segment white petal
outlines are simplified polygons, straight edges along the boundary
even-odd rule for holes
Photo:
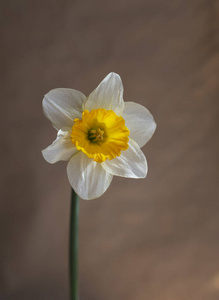
[[[130,131],[130,138],[134,139],[140,147],[144,146],[150,139],[152,136],[156,128],[156,124],[151,114],[146,108],[139,104],[132,102],[125,102],[125,107],[122,116],[125,120],[125,124]]]
[[[77,154],[72,157],[67,166],[67,172],[69,181],[72,187],[81,199],[89,200],[100,197],[108,188],[112,180],[113,176],[109,174],[102,168],[101,164],[96,162],[89,158],[80,150]]]
[[[58,88],[51,91],[44,96],[43,103],[43,107],[44,113],[48,119],[52,122],[53,126],[57,129],[62,129],[60,128],[66,127],[70,128],[73,124],[73,120],[76,118],[81,117],[82,111],[82,105],[86,98],[84,94],[79,91],[72,89]]]
[[[107,110],[113,110],[117,115],[121,115],[124,108],[123,93],[123,87],[121,79],[119,75],[115,73],[109,73],[98,86],[89,96],[87,100],[84,105],[84,109],[91,110],[93,109],[104,108]]]
[[[45,160],[50,163],[52,164],[57,162],[61,160],[65,160],[64,161],[68,160],[78,151],[70,139],[71,131],[67,132],[65,132],[61,130],[59,130],[57,135],[57,139],[49,146],[46,149],[42,150],[42,154]]]
[[[148,168],[147,167],[147,162],[145,157],[143,153],[139,147],[136,142],[131,139],[129,141],[129,146],[127,150],[121,152],[121,155],[111,160],[106,160],[106,161],[102,163],[102,165],[105,170],[113,175],[132,178],[145,178],[147,173]]]

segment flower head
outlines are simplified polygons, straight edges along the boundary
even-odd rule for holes
[[[110,184],[114,175],[132,178],[145,178],[147,173],[147,163],[144,155],[140,148],[146,144],[153,134],[156,128],[156,124],[152,116],[148,110],[141,105],[131,102],[124,102],[123,97],[123,87],[121,79],[119,75],[114,73],[109,73],[94,91],[87,97],[79,91],[71,89],[55,89],[46,94],[43,100],[43,109],[46,116],[58,131],[56,140],[52,144],[42,151],[45,160],[50,163],[54,163],[61,160],[68,161],[67,170],[68,179],[72,187],[79,196],[83,199],[93,199],[99,197],[106,191]]]

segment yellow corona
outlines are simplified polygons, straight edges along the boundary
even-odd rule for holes
[[[122,116],[117,116],[114,111],[101,108],[89,111],[85,110],[82,115],[82,119],[75,119],[72,128],[71,136],[71,140],[78,150],[80,150],[84,153],[90,158],[99,163],[103,162],[107,159],[111,160],[117,156],[120,156],[121,152],[128,149],[129,135],[130,133],[128,129],[125,125],[125,121]]]

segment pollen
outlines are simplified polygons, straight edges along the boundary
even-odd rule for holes
[[[100,108],[89,111],[85,110],[82,115],[82,119],[75,119],[73,127],[72,126],[71,140],[78,150],[80,150],[95,161],[100,163],[108,159],[110,160],[116,157],[121,155],[121,151],[124,151],[128,149],[129,134],[129,130],[125,125],[125,121],[121,116],[117,116],[114,111]]]
[[[93,129],[89,131],[88,135],[88,139],[92,142],[101,141],[103,140],[104,131],[99,128],[95,129]]]

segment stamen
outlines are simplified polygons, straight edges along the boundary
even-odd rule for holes
[[[88,138],[91,142],[102,141],[103,139],[104,131],[99,128],[95,129],[93,129],[89,131]]]

